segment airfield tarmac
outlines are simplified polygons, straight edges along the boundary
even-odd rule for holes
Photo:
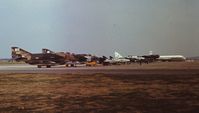
[[[170,74],[173,72],[178,72],[178,74],[183,73],[181,74],[186,73],[192,71],[192,72],[196,71],[197,72],[199,68],[199,62],[155,62],[157,63],[144,64],[140,65],[135,63],[136,64],[126,65],[121,65],[105,66],[101,66],[87,67],[83,66],[75,67],[55,66],[52,66],[52,68],[44,68],[46,67],[38,68],[34,65],[22,64],[16,64],[10,65],[12,64],[4,65],[0,65],[0,73],[38,73],[65,74],[100,74],[98,73],[107,74],[129,74],[127,75],[136,74],[147,74],[145,73],[152,74],[163,74],[161,73],[168,74],[166,73]]]
[[[0,65],[0,112],[7,113],[29,113],[36,112],[43,113],[41,112],[58,113],[100,113],[197,113],[199,109],[199,62],[166,62],[162,63],[158,62],[158,63],[145,64],[141,65],[137,64],[113,66],[84,67],[66,68],[63,66],[56,66],[52,68],[38,68],[34,66],[24,64],[6,65]]]

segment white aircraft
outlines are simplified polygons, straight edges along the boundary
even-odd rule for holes
[[[130,63],[130,60],[126,58],[125,58],[117,52],[114,53],[115,57],[111,59],[107,59],[103,62],[105,63],[112,64],[125,64]]]
[[[163,61],[185,61],[186,59],[187,58],[181,55],[161,55],[158,59],[158,60]]]
[[[126,63],[130,62],[130,60],[124,57],[117,52],[114,53],[115,57],[114,60],[115,60],[122,63]]]

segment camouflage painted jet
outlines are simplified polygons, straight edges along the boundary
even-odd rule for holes
[[[26,63],[33,65],[37,65],[38,68],[42,68],[40,67],[45,66],[48,68],[52,67],[50,66],[59,65],[64,65],[66,61],[65,55],[57,54],[51,51],[44,51],[47,49],[43,49],[43,53],[38,53],[34,54],[27,51],[18,47],[11,47],[12,53],[12,59],[16,61],[24,61]]]
[[[64,53],[65,52],[54,52],[48,49],[44,48],[43,50],[42,48],[42,53],[47,54],[49,53],[59,55],[57,56],[61,56],[65,58],[65,63],[66,67],[74,67],[79,64],[81,63],[85,63],[90,59],[86,57],[90,55],[86,54],[76,54],[68,52]]]

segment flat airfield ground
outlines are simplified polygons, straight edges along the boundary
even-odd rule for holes
[[[116,66],[83,67],[73,68],[69,68],[57,67],[49,69],[45,68],[39,69],[33,66],[23,65],[16,65],[0,66],[0,112],[3,113],[57,113],[198,113],[199,109],[199,62],[165,62],[163,63],[158,63],[144,64],[140,66],[136,64]]]

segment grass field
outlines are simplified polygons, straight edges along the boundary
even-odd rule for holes
[[[199,71],[190,72],[189,74],[180,74],[176,73],[170,74],[144,74],[136,75],[138,74],[126,75],[114,75],[96,74],[92,75],[70,74],[0,74],[0,113],[30,113],[34,112],[51,113],[63,113],[61,112],[70,113],[197,113],[199,109]]]
[[[0,60],[0,65],[6,65],[19,64],[25,64],[25,62],[19,62],[6,60]]]

